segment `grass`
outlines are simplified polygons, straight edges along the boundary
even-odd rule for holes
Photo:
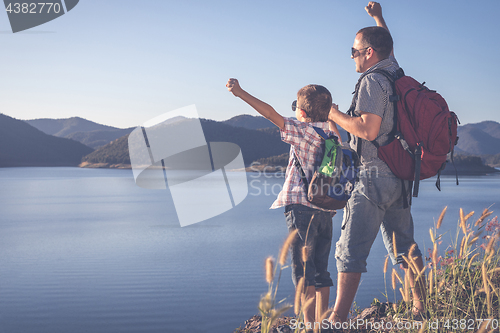
[[[440,234],[440,228],[447,210],[444,208],[435,226],[429,230],[432,246],[429,250],[428,264],[422,272],[417,271],[413,263],[414,259],[411,255],[405,259],[419,281],[425,285],[426,295],[425,303],[427,312],[425,325],[421,329],[408,332],[436,332],[429,326],[438,324],[440,330],[458,332],[473,332],[481,330],[488,332],[498,331],[500,316],[499,304],[500,296],[500,283],[499,252],[496,246],[500,236],[500,227],[497,217],[490,218],[493,212],[486,208],[473,224],[474,211],[467,214],[461,209],[457,229],[452,241],[452,245],[440,255],[440,247],[444,234]],[[392,276],[392,289],[396,294],[396,288],[402,296],[402,301],[394,303],[389,312],[393,318],[408,318],[413,319],[410,287],[408,281],[404,280],[393,269]],[[384,265],[384,275],[386,270]]]
[[[452,240],[452,244],[441,253],[440,245],[446,232],[442,234],[440,229],[447,211],[446,207],[441,213],[436,223],[429,231],[432,247],[426,260],[427,264],[423,271],[418,272],[411,249],[408,256],[404,258],[416,276],[416,284],[420,283],[426,291],[425,303],[427,312],[424,316],[423,323],[415,328],[405,329],[406,332],[497,332],[500,325],[500,252],[497,245],[500,237],[500,224],[497,217],[490,217],[494,213],[486,208],[474,222],[474,212],[466,213],[461,209],[456,231]],[[286,304],[284,300],[275,300],[282,271],[287,267],[286,262],[290,246],[296,237],[296,233],[290,233],[280,251],[277,263],[272,257],[266,258],[266,280],[268,284],[268,292],[262,296],[259,305],[259,310],[262,317],[261,333],[269,333],[273,331],[272,327],[283,314],[294,307],[296,323],[304,323],[303,309],[308,307],[307,300],[301,300],[301,282],[298,283],[294,305]],[[391,285],[394,301],[390,302],[386,284],[385,296],[387,300],[384,320],[394,323],[393,328],[400,321],[410,322],[417,319],[413,314],[411,285],[408,280],[393,269],[391,273]],[[384,279],[388,272],[388,258],[383,265]],[[370,332],[396,332],[396,329],[389,330],[386,325],[385,330],[370,330]],[[382,305],[377,299],[371,304],[377,306]],[[327,319],[330,311],[321,316]],[[399,293],[403,300],[397,301]],[[294,332],[301,332],[297,327]]]

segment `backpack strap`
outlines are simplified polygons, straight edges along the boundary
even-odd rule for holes
[[[304,171],[294,150],[293,152],[294,158],[294,164],[298,170],[299,171],[299,175],[306,189],[310,188],[309,187],[309,183],[306,176]],[[306,192],[307,194],[307,189]]]
[[[299,175],[304,184],[306,189],[306,193],[307,193],[309,186],[309,182],[297,156],[294,148],[293,152],[294,158],[294,164],[298,170],[299,171]],[[327,134],[321,128],[314,126],[312,126],[319,136],[321,136],[325,141],[329,138]]]
[[[312,126],[313,128],[317,133],[319,135],[325,140],[329,139],[329,137],[324,131],[324,130],[318,127],[314,126]]]

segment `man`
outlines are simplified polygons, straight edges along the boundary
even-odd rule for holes
[[[402,264],[409,279],[412,290],[415,315],[423,314],[424,308],[425,288],[420,282],[415,286],[416,276],[403,259],[403,255],[408,257],[411,245],[415,244],[412,254],[419,272],[423,270],[422,255],[413,238],[413,224],[410,208],[404,208],[404,202],[409,199],[408,190],[411,184],[394,176],[385,162],[378,158],[376,146],[371,141],[375,141],[380,145],[387,143],[388,133],[393,129],[394,104],[388,100],[393,91],[388,79],[380,73],[372,73],[376,69],[383,69],[394,75],[399,67],[394,57],[392,38],[383,18],[380,4],[371,1],[365,9],[370,16],[374,18],[377,26],[362,29],[357,33],[351,52],[356,65],[356,71],[362,74],[359,80],[351,108],[346,115],[332,106],[329,118],[350,133],[353,138],[350,143],[352,149],[360,151],[361,165],[367,177],[361,177],[345,209],[341,235],[336,247],[336,254],[338,277],[337,296],[333,312],[330,318],[330,322],[345,322],[356,293],[362,273],[366,271],[366,260],[379,229],[381,229],[385,245],[394,264]],[[395,258],[393,244],[396,245],[397,253]]]

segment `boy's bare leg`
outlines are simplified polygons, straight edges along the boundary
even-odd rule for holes
[[[316,289],[316,322],[319,322],[322,316],[328,309],[329,296],[330,292],[330,287],[324,287]]]
[[[316,295],[316,290],[315,286],[309,286],[305,288],[305,293],[302,294],[301,304],[302,304],[304,316],[304,320],[306,327],[310,327],[313,328],[314,326],[315,319],[316,301],[312,301],[308,307],[306,309],[305,306],[307,301],[312,298],[315,299]]]
[[[361,273],[354,273],[350,272],[346,273],[340,272],[339,271],[337,285],[338,283],[337,291],[337,295],[335,303],[333,312],[329,319],[330,322],[346,322],[349,312],[357,291],[361,277]]]
[[[424,277],[421,277],[417,284],[415,281],[417,276],[418,276],[418,272],[416,273],[405,263],[403,266],[406,274],[408,274],[409,279],[412,290],[414,310],[414,314],[416,315],[420,313],[424,314],[425,308],[425,300],[426,296],[425,281]],[[418,270],[422,271],[424,266],[422,258],[420,255],[415,261]]]

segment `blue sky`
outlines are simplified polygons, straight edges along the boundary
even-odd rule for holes
[[[156,116],[195,103],[200,117],[221,120],[241,114],[257,114],[254,110],[226,91],[225,84],[229,77],[237,77],[244,89],[270,104],[283,115],[293,116],[290,106],[299,88],[310,83],[326,85],[342,112],[348,108],[358,75],[350,51],[356,31],[363,27],[373,25],[373,20],[363,11],[368,1],[349,0],[287,1],[235,1],[82,0],[74,9],[56,20],[23,32],[12,34],[6,13],[0,15],[0,38],[2,42],[0,93],[0,112],[19,119],[81,117],[100,123],[117,127],[137,126]],[[500,1],[395,1],[381,1],[386,20],[395,41],[395,54],[398,61],[408,74],[441,93],[463,124],[491,120],[500,121],[497,99],[500,71],[497,63],[500,46],[498,42]]]

